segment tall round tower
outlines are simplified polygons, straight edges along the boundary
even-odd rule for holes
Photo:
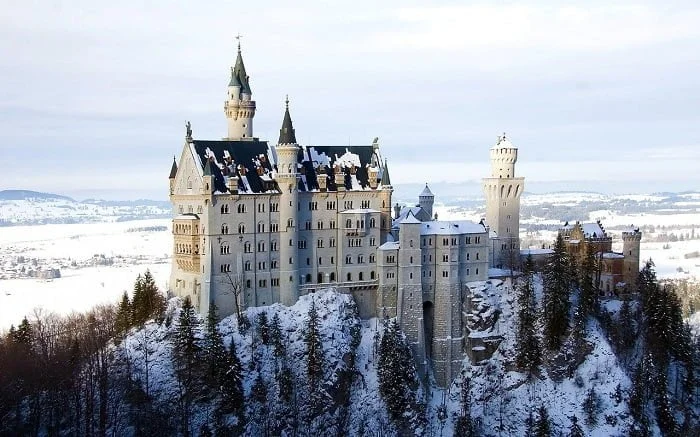
[[[486,199],[486,223],[492,231],[496,232],[497,238],[491,240],[492,247],[490,263],[492,267],[512,268],[518,264],[520,247],[519,230],[520,197],[524,188],[524,178],[515,176],[515,165],[517,161],[518,149],[503,134],[490,150],[491,170],[491,176],[483,179],[483,188]]]
[[[297,302],[299,294],[299,282],[297,242],[298,220],[297,213],[299,176],[297,170],[299,148],[296,138],[289,111],[288,99],[286,99],[286,108],[278,143],[276,147],[277,161],[277,182],[281,192],[279,209],[280,213],[280,259],[279,263],[280,275],[280,302],[285,305],[290,306]]]
[[[239,41],[237,57],[235,65],[231,70],[231,75],[227,92],[227,99],[224,104],[224,111],[227,118],[228,132],[226,140],[237,140],[253,138],[253,120],[256,109],[256,103],[252,99],[252,93],[249,82],[249,77],[246,73],[241,53],[240,43]]]
[[[636,291],[637,280],[640,268],[640,245],[642,234],[638,228],[635,228],[622,233],[624,262],[623,279],[626,284],[628,291],[632,292]]]
[[[433,214],[434,196],[429,188],[427,182],[425,187],[419,196],[419,206],[426,212],[432,220]]]

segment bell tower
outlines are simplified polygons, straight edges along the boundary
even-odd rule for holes
[[[252,99],[252,93],[249,82],[249,77],[246,73],[245,67],[242,59],[240,41],[240,35],[238,35],[238,50],[235,65],[231,69],[231,75],[227,91],[227,99],[224,104],[224,110],[227,120],[228,127],[226,140],[244,140],[253,138],[253,120],[256,109],[256,103]]]
[[[483,188],[486,199],[486,223],[497,235],[496,239],[491,239],[492,247],[490,265],[494,267],[510,268],[515,266],[519,263],[520,250],[519,227],[520,199],[524,186],[524,177],[515,177],[515,165],[517,161],[518,150],[506,137],[505,133],[498,137],[497,143],[490,149],[491,175],[483,179]]]

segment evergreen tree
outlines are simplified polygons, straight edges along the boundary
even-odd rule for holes
[[[657,370],[656,380],[654,387],[654,400],[656,417],[659,428],[664,435],[671,435],[676,429],[676,424],[669,403],[667,389],[666,369],[661,366]]]
[[[397,323],[394,319],[388,325],[381,339],[379,348],[378,369],[379,388],[380,394],[385,402],[391,418],[395,421],[399,421],[412,405],[414,394],[412,387],[415,379],[415,370],[410,350]]]
[[[209,424],[203,423],[200,428],[199,433],[199,437],[213,437],[213,434],[211,430],[208,425]]]
[[[582,429],[578,423],[578,419],[575,415],[571,417],[571,427],[570,427],[568,436],[571,437],[584,437],[585,435]]]
[[[597,310],[598,304],[598,296],[594,282],[595,270],[595,256],[592,250],[585,254],[582,263],[580,286],[580,291],[579,308],[581,309],[583,317],[585,318],[592,314]]]
[[[569,339],[568,347],[574,356],[584,350],[585,350],[586,342],[585,317],[583,311],[579,306],[574,313],[573,324]]]
[[[617,330],[618,348],[621,350],[628,350],[633,347],[636,337],[636,332],[634,319],[631,308],[629,297],[624,297],[617,320]]]
[[[158,288],[152,275],[149,269],[144,273],[142,285],[144,294],[144,312],[147,320],[151,318],[158,320],[162,319],[162,317],[165,307],[166,302],[164,297]]]
[[[132,323],[135,326],[140,326],[144,324],[147,319],[146,310],[146,298],[143,285],[143,278],[140,273],[135,280],[132,301],[132,308],[131,313],[133,318]]]
[[[569,266],[570,262],[565,247],[563,237],[558,235],[553,252],[550,256],[544,270],[544,293],[543,302],[544,324],[544,337],[547,347],[552,350],[558,350],[562,342],[561,338],[565,333],[568,327],[570,305],[569,300],[569,295],[571,283]]]
[[[267,314],[264,310],[257,315],[257,320],[256,320],[258,328],[258,333],[261,341],[263,345],[268,345],[270,341],[270,330],[269,330]]]
[[[222,373],[226,371],[226,367],[229,357],[224,346],[222,337],[218,329],[217,306],[211,301],[208,312],[206,322],[206,332],[204,344],[204,358],[206,370],[207,381],[212,388],[218,388],[223,377]]]
[[[132,325],[132,318],[131,303],[128,296],[128,292],[124,291],[122,298],[119,304],[115,318],[115,330],[118,335],[122,335],[127,332]]]
[[[595,426],[597,423],[597,417],[599,410],[599,397],[592,386],[588,391],[582,405],[585,413],[585,423],[589,426]]]
[[[536,315],[536,308],[534,288],[534,264],[531,255],[528,256],[523,269],[523,275],[520,283],[518,287],[518,330],[516,334],[516,362],[519,368],[526,370],[532,375],[541,363],[539,341],[537,337],[535,325]]]
[[[282,335],[279,316],[276,311],[272,319],[270,327],[270,341],[273,347],[273,353],[276,359],[284,358],[286,354],[286,350]]]
[[[538,410],[538,417],[535,423],[535,430],[534,435],[537,437],[548,437],[552,435],[551,424],[548,413],[546,408],[543,403]]]
[[[261,405],[265,405],[267,401],[267,388],[261,374],[259,372],[251,389],[251,399],[255,402],[259,403]]]
[[[323,378],[324,359],[323,352],[323,347],[319,330],[319,321],[318,314],[315,307],[315,301],[312,299],[308,314],[305,336],[304,340],[307,348],[307,373],[309,385],[312,392],[318,391],[320,383]]]
[[[178,382],[179,394],[178,400],[180,427],[184,435],[190,435],[190,429],[193,404],[200,387],[199,383],[201,348],[198,340],[195,334],[198,323],[197,316],[188,295],[183,302],[179,316],[175,341],[174,360],[175,374]]]
[[[465,375],[463,379],[460,396],[460,410],[455,422],[454,429],[454,437],[471,437],[476,435],[471,414],[471,382],[469,377]]]
[[[244,394],[242,384],[242,366],[236,352],[235,344],[232,338],[224,369],[220,374],[219,381],[222,399],[220,405],[221,412],[226,413],[241,411],[244,401]]]

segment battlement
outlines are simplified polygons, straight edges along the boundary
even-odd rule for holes
[[[641,241],[642,233],[638,228],[635,228],[634,230],[622,232],[622,237],[623,241]]]

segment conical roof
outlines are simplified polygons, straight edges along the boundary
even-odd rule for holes
[[[383,171],[382,173],[381,184],[385,186],[389,186],[391,185],[388,166],[386,159],[385,159]]]
[[[211,161],[210,159],[207,159],[206,163],[205,163],[203,175],[206,176],[212,176]]]
[[[283,121],[278,142],[278,144],[296,144],[297,142],[291,118],[289,111],[289,102],[288,97],[285,102],[286,103],[286,107]]]
[[[169,176],[169,179],[173,179],[176,177],[177,171],[177,163],[176,165],[175,155],[173,158],[173,162],[171,168]]]
[[[248,79],[249,79],[245,69],[239,44],[235,65],[232,71],[231,80],[230,78],[229,86],[240,86],[242,93],[252,94]]]
[[[429,188],[427,182],[424,189],[419,196],[422,197],[434,197],[433,193],[431,191]]]

